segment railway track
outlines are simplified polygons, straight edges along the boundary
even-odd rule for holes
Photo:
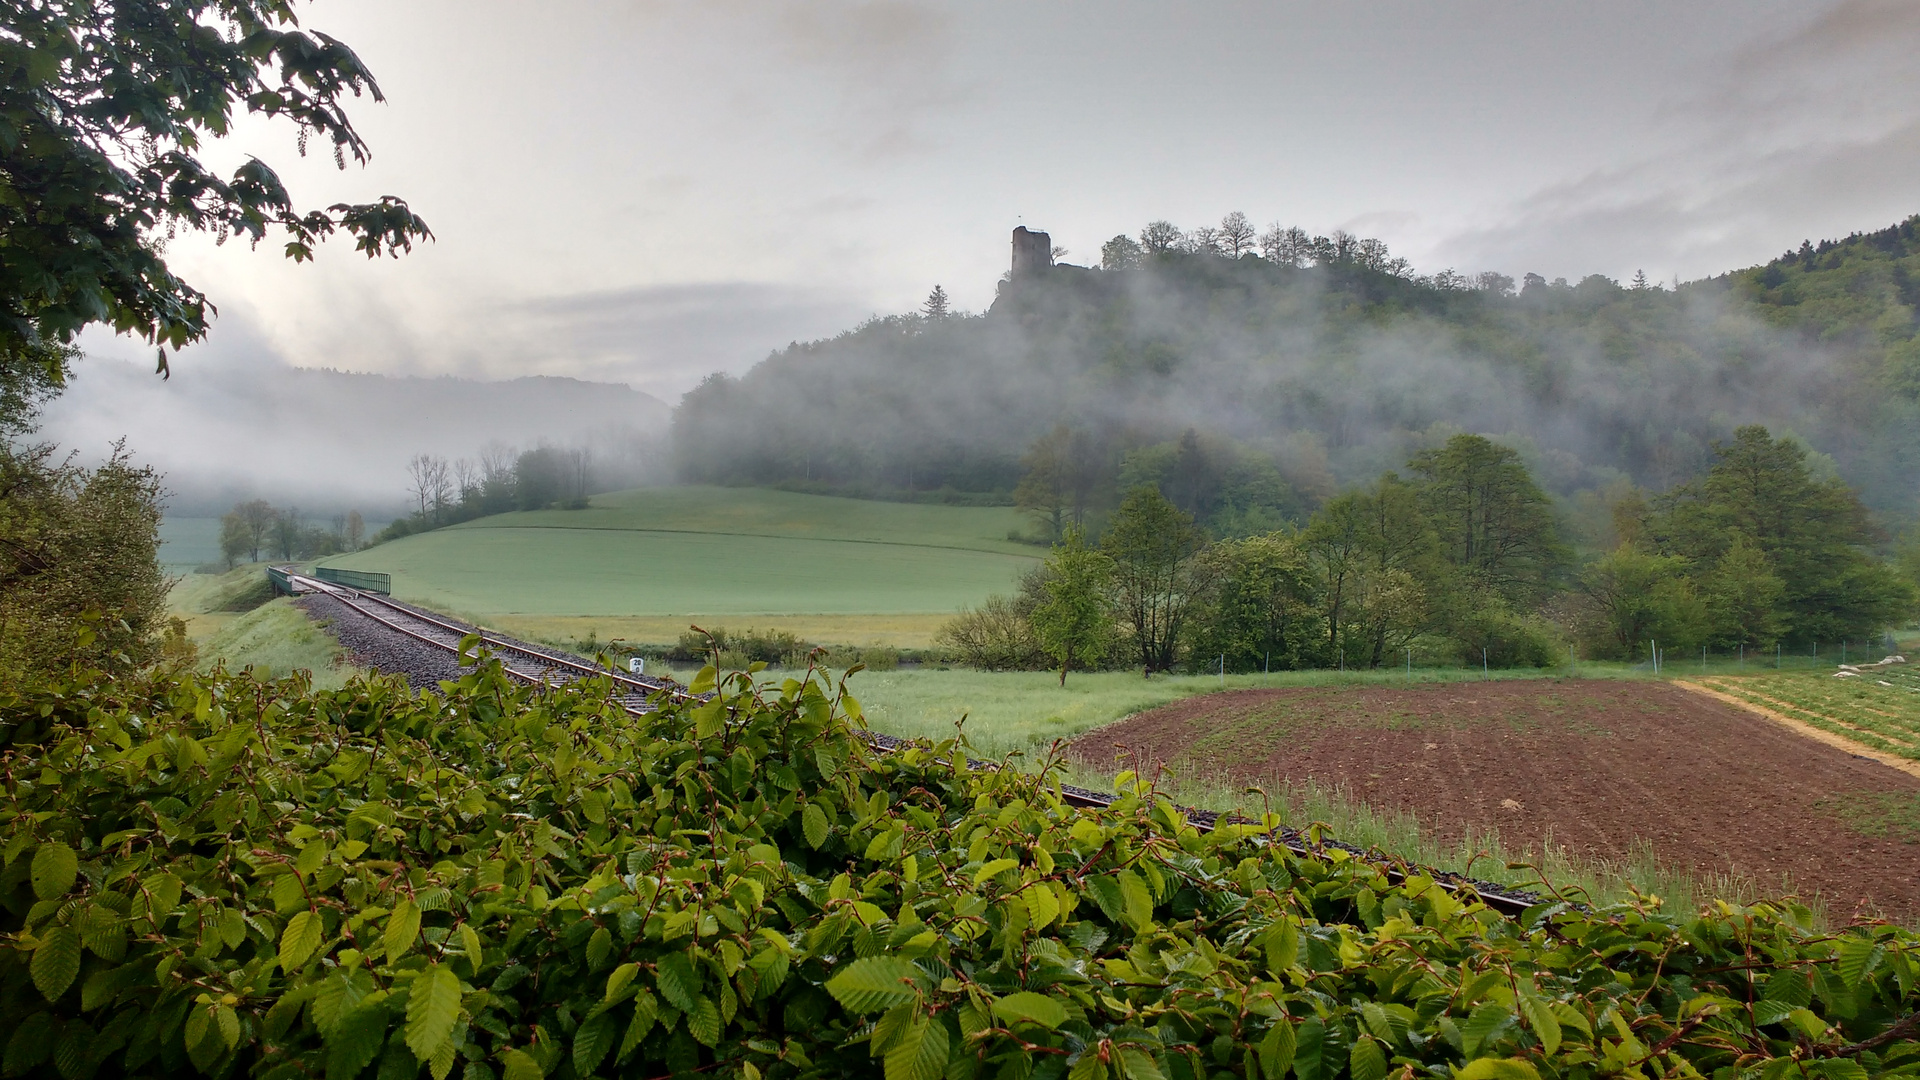
[[[460,641],[475,633],[510,676],[535,685],[559,686],[587,678],[611,678],[622,706],[636,713],[650,711],[654,695],[662,693],[681,700],[699,700],[682,685],[672,680],[607,670],[578,658],[492,633],[380,595],[295,573],[284,570],[294,592],[327,599],[369,620],[386,632],[417,647],[423,646],[456,672]],[[1549,899],[1523,890],[1418,866],[1332,839],[1316,839],[1285,825],[1274,832],[1273,840],[1304,856],[1335,848],[1377,866],[1395,883],[1413,876],[1426,876],[1457,892],[1471,892],[1492,909],[1513,918]],[[1107,793],[1062,784],[1062,797],[1071,806],[1103,809],[1118,798]],[[1191,823],[1203,830],[1244,819],[1212,811],[1184,809]],[[907,744],[894,737],[869,731],[861,733],[878,751],[891,752]],[[431,673],[383,663],[376,648],[373,660],[388,671],[405,671],[418,682],[432,683]]]

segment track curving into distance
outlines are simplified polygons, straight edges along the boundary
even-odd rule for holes
[[[650,698],[661,693],[682,700],[699,700],[674,680],[608,670],[573,656],[495,634],[387,597],[298,574],[289,568],[285,571],[296,592],[305,595],[310,614],[330,620],[330,629],[360,662],[392,674],[405,674],[416,688],[430,687],[443,679],[457,679],[463,671],[457,664],[460,640],[474,633],[511,676],[535,685],[561,686],[585,678],[611,678],[622,706],[637,714],[651,710]],[[1412,876],[1426,876],[1455,891],[1470,891],[1497,912],[1513,917],[1552,900],[1531,892],[1419,866],[1332,839],[1314,840],[1301,831],[1283,825],[1274,831],[1273,840],[1302,855],[1325,849],[1339,849],[1375,865],[1394,883]],[[1117,800],[1112,794],[1062,784],[1062,796],[1069,805],[1099,809]],[[1213,811],[1182,808],[1193,826],[1203,830],[1243,819]],[[868,730],[860,734],[879,751],[892,752],[908,742]]]

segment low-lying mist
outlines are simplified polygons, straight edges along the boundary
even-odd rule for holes
[[[1915,518],[1920,409],[1900,379],[1902,350],[1918,351],[1903,261],[1919,250],[1913,223],[1803,252],[1757,270],[1671,287],[1590,277],[1578,283],[1445,273],[1422,279],[1375,242],[1305,238],[1262,255],[1182,233],[1156,253],[1116,236],[1103,269],[1058,265],[1004,280],[992,309],[979,316],[912,315],[874,320],[837,338],[786,348],[738,379],[717,374],[685,397],[674,419],[675,462],[682,478],[922,498],[1011,491],[1029,445],[1061,423],[1088,432],[1114,457],[1194,431],[1265,458],[1305,497],[1374,477],[1457,430],[1488,434],[1521,448],[1544,485],[1563,496],[1629,482],[1658,491],[1697,475],[1737,426],[1756,422],[1809,443],[1889,522]]]
[[[167,381],[129,363],[89,360],[77,365],[70,387],[46,407],[38,435],[86,457],[102,455],[123,436],[135,457],[164,471],[170,516],[217,516],[242,499],[262,498],[324,516],[357,508],[374,521],[400,516],[409,509],[409,462],[418,455],[477,461],[482,453],[549,445],[587,452],[594,491],[631,487],[664,479],[663,441],[670,410],[659,400],[621,385],[540,376],[493,383],[466,379],[398,377],[271,365],[223,364],[201,367],[178,363]]]

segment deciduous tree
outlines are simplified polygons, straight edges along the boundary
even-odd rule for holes
[[[1439,537],[1447,559],[1477,583],[1493,589],[1511,603],[1522,605],[1537,601],[1551,588],[1567,557],[1559,541],[1548,498],[1535,483],[1517,452],[1479,435],[1463,434],[1452,437],[1442,448],[1416,454],[1408,464],[1420,478],[1420,499]]]
[[[302,210],[269,164],[252,156],[221,177],[202,159],[208,141],[229,133],[238,112],[291,122],[303,147],[317,138],[340,165],[368,160],[368,147],[347,117],[347,97],[384,98],[372,75],[345,42],[299,29],[288,0],[43,0],[9,6],[0,44],[0,161],[8,195],[0,203],[0,350],[17,358],[38,342],[68,342],[85,326],[99,322],[159,345],[162,371],[167,351],[204,337],[213,308],[202,293],[174,273],[164,258],[164,239],[179,229],[259,242],[276,232],[284,237],[284,254],[298,262],[312,258],[315,244],[335,232],[346,231],[368,257],[401,252],[431,235],[425,223],[398,197]]]
[[[1044,582],[1045,598],[1034,610],[1030,620],[1041,645],[1060,667],[1060,686],[1064,686],[1067,673],[1075,663],[1090,666],[1106,656],[1115,626],[1108,592],[1114,570],[1113,560],[1104,553],[1087,545],[1082,528],[1069,527],[1061,544],[1056,547],[1048,561]]]
[[[1143,486],[1129,493],[1114,513],[1100,547],[1114,560],[1114,596],[1146,677],[1156,670],[1170,670],[1175,663],[1178,643],[1193,594],[1191,563],[1205,540],[1190,518],[1167,500],[1156,488]]]
[[[1173,250],[1180,246],[1184,238],[1183,232],[1170,222],[1163,220],[1155,220],[1144,227],[1140,235],[1140,246],[1148,254],[1157,254]]]
[[[1244,212],[1235,210],[1224,216],[1216,234],[1216,246],[1223,256],[1236,259],[1252,252],[1256,244],[1257,231]]]
[[[1144,254],[1142,246],[1124,234],[1119,234],[1106,242],[1102,247],[1101,267],[1109,271],[1119,271],[1132,269],[1138,266]]]

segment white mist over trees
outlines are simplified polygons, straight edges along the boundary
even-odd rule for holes
[[[1911,470],[1920,457],[1920,365],[1910,273],[1920,273],[1913,223],[1794,254],[1765,267],[1668,288],[1629,288],[1596,274],[1578,282],[1448,270],[1421,276],[1378,240],[1271,225],[1248,241],[1246,215],[1230,215],[1217,226],[1187,231],[1162,220],[1104,244],[1100,269],[1062,265],[1003,285],[984,315],[881,317],[833,339],[789,346],[738,378],[716,374],[685,397],[674,418],[675,468],[681,479],[893,497],[1005,502],[1019,486],[1039,441],[1065,425],[1100,462],[1094,515],[1110,511],[1133,482],[1191,471],[1184,509],[1217,532],[1253,532],[1279,517],[1296,521],[1339,488],[1364,482],[1463,431],[1483,432],[1518,450],[1545,491],[1561,504],[1599,506],[1618,484],[1663,491],[1704,472],[1714,444],[1750,422],[1793,436],[1815,450],[1815,467],[1836,470],[1889,522],[1912,521],[1918,508]]]

